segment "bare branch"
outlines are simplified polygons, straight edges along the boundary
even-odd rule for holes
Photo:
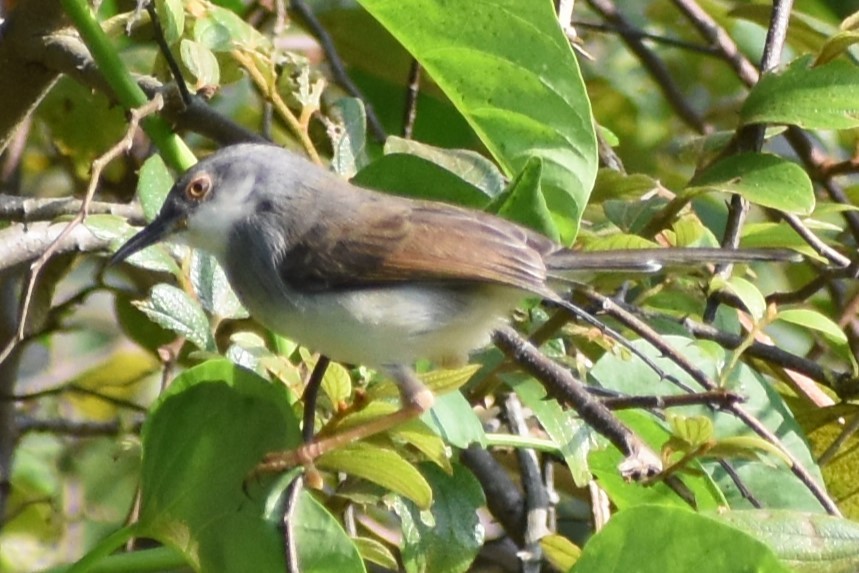
[[[82,201],[74,198],[40,199],[0,194],[0,220],[16,222],[52,221],[59,217],[77,214],[81,209]],[[89,214],[110,214],[125,218],[131,224],[141,224],[145,223],[142,210],[138,204],[126,204],[92,201],[89,206]]]
[[[652,476],[661,471],[661,460],[646,443],[616,418],[612,412],[597,399],[589,394],[582,383],[575,379],[571,373],[542,355],[539,350],[510,327],[503,327],[494,332],[493,341],[505,355],[542,383],[550,395],[564,404],[573,407],[583,420],[597,432],[606,437],[625,457],[619,468],[624,477],[635,479]]]

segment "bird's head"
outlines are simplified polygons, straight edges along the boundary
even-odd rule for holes
[[[233,146],[212,155],[193,166],[178,179],[169,192],[157,217],[122,246],[111,259],[111,264],[118,263],[146,247],[171,237],[220,257],[226,253],[228,239],[234,227],[252,215],[265,198],[261,196],[269,186],[261,184],[260,179],[271,175],[271,165],[266,163],[269,149],[277,149],[270,146],[249,144]]]

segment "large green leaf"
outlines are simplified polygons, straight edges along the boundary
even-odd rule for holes
[[[571,569],[570,573],[605,573],[634,571],[638,573],[677,573],[693,571],[697,573],[717,573],[747,571],[762,573],[788,573],[789,569],[781,564],[769,548],[749,535],[715,520],[681,508],[660,506],[637,506],[620,512],[613,516],[605,527],[587,542],[580,558]]]
[[[139,533],[179,549],[198,570],[210,572],[250,570],[263,572],[284,571],[282,541],[277,527],[264,519],[265,493],[255,481],[244,484],[248,474],[267,452],[296,446],[299,440],[297,421],[289,406],[285,386],[270,383],[257,375],[223,360],[207,362],[187,371],[178,377],[155,406],[143,429],[143,465],[141,475],[141,503]]]
[[[851,573],[859,570],[859,523],[826,515],[778,510],[743,510],[715,513],[714,517],[748,533],[768,545],[782,561],[798,573]]]
[[[405,3],[394,0],[360,0],[361,4],[414,55],[463,115],[508,176],[519,173],[531,157],[540,156],[544,165],[542,186],[550,209],[566,242],[575,236],[597,170],[596,145],[590,106],[573,52],[557,21],[551,1],[485,0],[478,2],[448,2],[441,0],[417,0]]]

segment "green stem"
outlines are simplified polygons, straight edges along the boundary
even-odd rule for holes
[[[64,9],[74,24],[120,104],[129,110],[141,107],[148,102],[147,96],[137,84],[119,57],[116,50],[112,45],[95,18],[86,0],[61,0]],[[196,158],[181,138],[174,134],[167,123],[162,118],[153,115],[144,118],[141,122],[143,129],[156,145],[164,159],[171,167],[183,171],[195,163]]]

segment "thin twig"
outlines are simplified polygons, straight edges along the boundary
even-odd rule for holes
[[[774,0],[774,6],[759,68],[762,73],[774,69],[780,62],[793,0]],[[731,199],[725,231],[721,243],[723,247],[736,249],[739,244],[739,238],[749,210],[749,202],[740,195],[734,195]],[[766,129],[766,124],[743,125],[738,129],[731,146],[727,149],[727,153],[759,152],[763,145]],[[715,318],[719,300],[709,297],[703,317],[705,322],[712,322]],[[732,267],[731,263],[716,266],[716,276],[726,277],[730,275]]]
[[[294,520],[293,517],[298,505],[300,495],[304,488],[304,479],[302,475],[297,475],[287,488],[286,495],[285,509],[282,522],[284,542],[284,555],[286,563],[286,569],[287,573],[302,573],[300,567],[298,558],[297,539],[295,538],[293,524]]]
[[[743,402],[745,398],[737,393],[721,390],[689,394],[675,395],[646,396],[624,396],[603,398],[602,402],[613,411],[624,409],[662,409],[694,405],[709,405],[720,409],[724,409],[731,404]]]
[[[156,44],[158,45],[162,55],[165,59],[180,93],[183,101],[186,106],[191,105],[192,97],[182,74],[181,70],[172,53],[164,35],[156,9],[154,0],[146,0],[146,9],[150,16]]]
[[[633,28],[628,28],[623,32],[631,36],[663,45],[674,47],[710,56],[718,56],[719,54],[713,47],[701,45],[675,38],[660,35]],[[599,32],[610,33],[620,33],[620,29],[616,26],[609,24],[603,24],[578,20],[574,20],[570,23],[577,28],[582,28]]]
[[[21,305],[16,335],[9,342],[0,355],[0,365],[4,362],[18,344],[25,338],[27,317],[35,286],[42,269],[51,257],[56,253],[66,237],[70,235],[79,225],[85,221],[88,211],[89,205],[93,198],[103,169],[115,158],[125,153],[131,146],[140,121],[147,116],[156,112],[162,107],[163,98],[159,95],[142,106],[130,111],[130,117],[129,126],[123,138],[103,155],[95,159],[92,164],[90,182],[79,210],[75,216],[65,227],[51,244],[31,266],[29,276]]]
[[[413,58],[410,68],[406,96],[404,117],[402,134],[404,139],[410,139],[412,138],[417,112],[417,106],[422,72],[422,68],[419,62]]]
[[[304,443],[309,443],[313,440],[314,434],[314,425],[318,393],[326,371],[330,363],[330,359],[322,354],[318,359],[314,367],[310,377],[305,387],[302,398],[304,403],[303,415],[302,436]]]
[[[836,250],[829,246],[814,234],[811,230],[807,228],[797,216],[790,213],[780,213],[781,216],[795,232],[801,236],[805,242],[815,250],[820,255],[829,260],[831,264],[841,267],[848,267],[851,263],[851,259],[843,255]]]
[[[693,0],[673,0],[675,4],[684,14],[704,38],[708,40],[715,53],[721,56],[735,71],[740,78],[749,86],[754,85],[759,77],[758,71],[750,61],[744,56],[728,33],[704,10]]]

